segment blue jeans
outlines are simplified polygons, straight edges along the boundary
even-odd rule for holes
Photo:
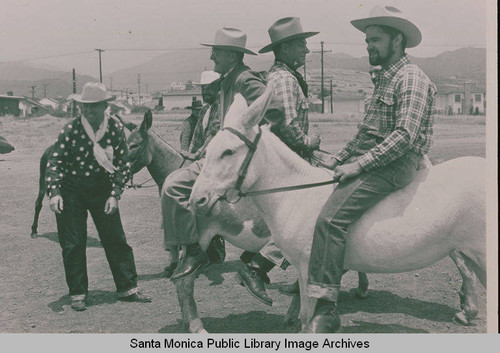
[[[119,211],[111,215],[105,215],[104,210],[105,203],[111,192],[111,183],[105,175],[103,178],[69,178],[63,181],[61,192],[64,204],[64,208],[61,214],[56,214],[59,241],[62,248],[63,262],[70,296],[74,299],[84,299],[88,291],[88,280],[86,264],[87,224],[88,211],[91,214],[108,261],[119,297],[132,294],[137,291],[137,276],[132,247],[127,244],[120,217]]]
[[[363,172],[358,176],[338,185],[323,207],[317,219],[314,234],[309,264],[308,283],[307,291],[310,297],[325,299],[331,301],[337,301],[340,289],[341,279],[344,269],[344,256],[348,226],[356,221],[369,209],[390,193],[405,186],[411,182],[415,176],[422,155],[409,151],[399,158],[386,166],[367,172]]]

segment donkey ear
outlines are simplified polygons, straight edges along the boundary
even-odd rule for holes
[[[144,115],[144,117],[140,127],[140,130],[141,134],[146,134],[147,132],[151,127],[153,118],[151,110],[147,110]]]
[[[138,127],[137,126],[135,123],[131,122],[124,121],[124,120],[120,115],[116,114],[113,115],[122,123],[122,124],[126,129],[130,131],[131,131]]]
[[[271,82],[269,82],[264,92],[258,99],[253,102],[245,113],[242,120],[244,128],[249,129],[258,124],[263,118],[274,96],[274,84]]]

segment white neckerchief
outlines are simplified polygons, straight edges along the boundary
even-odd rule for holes
[[[99,165],[103,167],[107,171],[112,174],[117,168],[113,165],[112,161],[109,160],[105,150],[100,146],[98,142],[103,138],[107,130],[108,126],[108,117],[105,113],[103,121],[95,133],[92,127],[86,118],[82,115],[81,119],[82,125],[89,138],[93,144],[93,150],[94,156]]]

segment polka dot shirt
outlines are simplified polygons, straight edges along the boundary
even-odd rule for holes
[[[110,179],[112,186],[110,195],[119,198],[123,191],[124,186],[130,177],[130,165],[128,161],[126,139],[122,124],[113,118],[109,117],[108,128],[103,137],[98,143],[108,152],[113,151],[113,163],[117,168],[114,173],[110,174],[98,164],[93,154],[93,145],[86,133],[82,125],[80,116],[67,124],[61,131],[50,155],[49,155],[46,172],[47,193],[50,198],[57,195],[61,195],[60,191],[61,183],[65,178],[77,177],[82,178],[89,178],[107,175]]]

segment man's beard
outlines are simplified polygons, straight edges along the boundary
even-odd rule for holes
[[[394,54],[393,46],[391,41],[388,48],[387,49],[387,55],[385,56],[380,56],[380,52],[376,49],[372,49],[369,53],[369,59],[370,65],[374,66],[381,65],[383,66]],[[376,55],[372,58],[372,53]]]

